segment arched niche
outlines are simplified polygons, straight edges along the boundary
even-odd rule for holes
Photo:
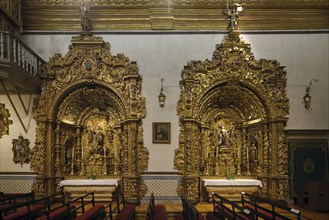
[[[138,72],[137,64],[131,61],[121,53],[114,57],[110,52],[110,44],[105,42],[100,38],[87,34],[83,34],[72,38],[68,53],[63,57],[59,54],[55,54],[43,68],[42,75],[42,91],[40,96],[34,101],[33,116],[37,123],[35,146],[32,151],[31,162],[31,167],[37,174],[37,181],[33,189],[39,196],[60,191],[59,184],[62,179],[91,178],[122,178],[122,185],[126,198],[132,202],[139,202],[146,192],[146,186],[142,183],[141,174],[147,169],[148,161],[148,151],[143,142],[142,120],[145,116],[145,99],[142,95],[142,79]]]
[[[179,145],[175,152],[174,165],[181,175],[181,183],[178,187],[178,194],[185,193],[190,200],[201,200],[202,178],[217,178],[221,179],[240,178],[260,179],[263,185],[259,193],[263,196],[278,199],[285,199],[288,193],[288,156],[285,130],[289,105],[285,90],[286,86],[286,73],[276,60],[256,60],[251,52],[250,46],[241,39],[238,31],[231,31],[220,45],[217,45],[212,60],[198,61],[189,61],[182,71],[182,79],[180,83],[181,92],[177,107],[180,127]]]

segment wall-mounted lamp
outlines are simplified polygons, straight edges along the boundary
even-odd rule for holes
[[[312,79],[306,89],[306,93],[303,98],[303,102],[301,103],[303,103],[306,110],[312,110],[311,107],[311,97],[309,93],[310,93],[311,86],[313,82],[316,83],[319,81],[316,79]]]
[[[163,92],[163,84],[164,80],[165,79],[161,78],[161,90],[159,95],[158,96],[159,105],[162,109],[165,105],[165,102],[166,96]]]

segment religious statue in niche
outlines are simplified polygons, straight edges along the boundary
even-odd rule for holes
[[[101,154],[102,152],[103,154],[104,140],[104,134],[101,125],[98,125],[97,129],[93,131],[91,130],[89,130],[89,136],[90,134],[89,142],[91,147],[95,149],[94,150]]]
[[[258,159],[258,150],[256,146],[256,144],[254,141],[252,144],[251,142],[250,151],[250,162],[253,163],[257,163]]]
[[[249,145],[248,154],[249,160],[251,164],[257,164],[258,162],[258,142],[257,135],[255,133],[251,133],[248,138],[250,143]]]
[[[258,153],[259,151],[259,134],[256,133],[258,132],[251,132],[248,136],[247,158],[248,158],[250,166],[249,168],[251,172],[258,173],[260,172],[259,159]]]
[[[75,141],[76,137],[75,136],[71,134],[66,134],[68,135],[63,136],[65,149],[65,160],[64,173],[69,173],[74,174],[75,171],[76,173],[77,168],[74,163],[75,158],[76,160],[75,149],[76,144]]]
[[[13,123],[11,122],[13,121],[9,120],[10,114],[8,109],[5,109],[5,104],[0,103],[0,137],[1,139],[3,135],[8,134],[9,134],[9,125]]]
[[[222,121],[222,120],[215,123],[212,129],[212,144],[215,148],[215,156],[218,157],[220,152],[220,149],[225,148],[227,148],[231,146],[231,136],[234,136],[234,128],[232,124],[226,121]],[[233,137],[232,137],[233,139],[235,138]]]
[[[211,124],[210,133],[209,132],[211,142],[210,153],[206,153],[208,156],[207,160],[208,166],[207,164],[209,170],[207,172],[217,176],[225,176],[230,179],[234,178],[236,172],[235,163],[235,158],[238,154],[237,152],[238,150],[236,140],[235,124],[231,120],[227,119],[219,118],[215,119]]]
[[[66,150],[65,157],[65,161],[72,161],[73,157],[73,145],[71,141],[67,141],[65,144],[65,152]]]
[[[113,126],[113,122],[108,118],[102,117],[97,118],[92,118],[86,122],[85,129],[82,136],[81,157],[83,163],[85,168],[84,173],[90,176],[97,176],[106,175],[110,172],[115,172],[109,169],[113,167],[115,162],[114,155],[115,157],[116,150],[113,144],[113,140],[115,139],[115,132]]]
[[[218,138],[218,146],[221,147],[226,147],[227,145],[228,138],[228,134],[227,130],[226,130],[224,125],[223,125],[219,126],[219,128],[218,133],[219,131]]]
[[[28,139],[23,139],[25,138],[21,135],[17,138],[19,139],[13,139],[12,143],[13,145],[12,149],[14,154],[13,161],[16,163],[20,163],[22,167],[24,163],[29,163],[30,159],[29,160],[30,150],[29,146],[30,142]]]

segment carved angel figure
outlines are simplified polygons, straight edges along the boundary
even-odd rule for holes
[[[80,8],[81,14],[80,25],[81,23],[82,30],[87,32],[91,30],[91,21],[89,17],[89,14],[90,4],[83,2],[81,2],[78,4]]]

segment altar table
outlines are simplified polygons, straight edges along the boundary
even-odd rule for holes
[[[113,193],[117,190],[119,190],[120,180],[121,179],[101,179],[97,180],[75,179],[71,179],[69,180],[62,180],[60,183],[60,187],[63,187],[63,190],[69,200],[77,198],[85,194],[90,192],[94,192],[95,201],[112,201]]]
[[[262,188],[262,184],[260,180],[252,179],[237,179],[233,180],[219,179],[203,179],[202,181],[205,189],[208,195],[208,201],[212,200],[211,199],[211,195],[213,192],[220,195],[233,201],[240,201],[241,199],[241,192],[245,192],[251,194],[252,194],[258,191],[260,186]]]

